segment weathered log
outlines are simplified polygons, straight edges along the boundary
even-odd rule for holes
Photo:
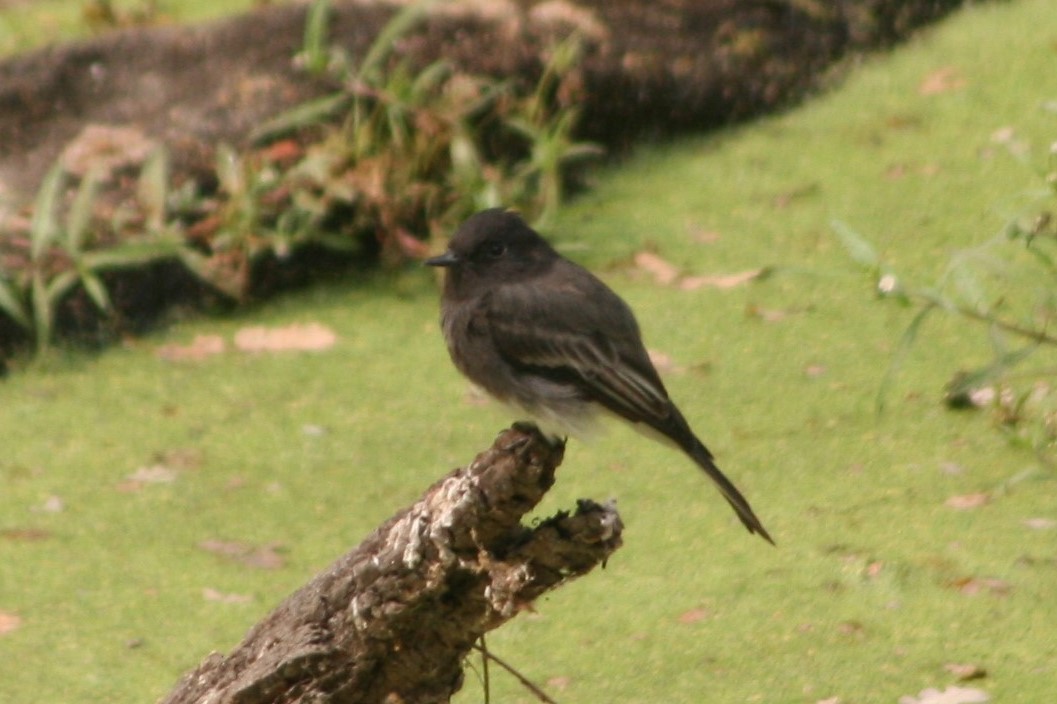
[[[463,684],[463,660],[479,637],[515,616],[543,593],[586,573],[607,559],[621,544],[622,524],[614,508],[582,500],[574,513],[562,512],[529,528],[520,519],[543,498],[563,457],[563,448],[552,446],[533,428],[516,426],[501,433],[492,448],[478,455],[468,467],[457,469],[430,487],[418,502],[394,515],[358,546],[288,598],[248,632],[242,643],[226,656],[214,653],[181,680],[164,701],[168,704],[237,702],[241,704],[309,702],[353,703],[446,702]]]

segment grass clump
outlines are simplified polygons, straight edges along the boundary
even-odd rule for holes
[[[947,314],[982,332],[991,358],[972,367],[953,370],[944,388],[944,402],[953,409],[989,408],[996,425],[1015,443],[1030,448],[1044,465],[1053,468],[1057,459],[1057,395],[1052,380],[1057,373],[1051,357],[1057,340],[1053,325],[1057,317],[1057,222],[1053,219],[1057,201],[1057,141],[1050,146],[1043,166],[1037,169],[1042,187],[1024,194],[1032,203],[1009,220],[997,235],[980,244],[954,251],[934,285],[917,285],[884,262],[873,244],[842,222],[833,226],[850,256],[870,274],[879,296],[914,309],[915,314],[905,329],[878,393],[878,410],[883,409],[885,397],[894,376],[906,364],[930,317]],[[1022,163],[1030,163],[1025,145],[1014,140],[1009,130],[1000,130],[995,139]]]
[[[80,180],[71,203],[65,209],[60,202],[66,193],[67,175],[59,164],[53,167],[45,177],[35,203],[27,237],[9,237],[6,241],[6,255],[0,265],[0,311],[34,338],[38,352],[46,349],[54,338],[56,316],[61,306],[70,305],[75,287],[105,316],[113,312],[113,303],[103,276],[108,272],[138,267],[151,262],[178,256],[182,245],[164,225],[161,218],[165,168],[163,154],[158,153],[147,162],[140,181],[140,202],[148,207],[147,216],[137,234],[119,239],[114,233],[120,226],[104,230],[94,218],[101,181],[98,172],[92,170]],[[122,218],[115,215],[115,224]]]
[[[396,43],[423,20],[428,4],[414,4],[396,13],[358,63],[325,42],[329,2],[317,0],[307,14],[304,45],[298,58],[307,73],[334,81],[341,89],[284,113],[258,128],[245,152],[218,144],[212,175],[171,187],[163,153],[144,165],[135,190],[111,185],[103,199],[101,178],[88,174],[77,184],[56,165],[39,191],[32,222],[0,235],[0,253],[11,251],[0,262],[0,314],[43,349],[53,341],[61,308],[75,304],[85,292],[99,315],[119,329],[121,306],[135,306],[135,296],[114,301],[102,272],[173,260],[210,288],[239,303],[267,292],[279,269],[311,265],[295,263],[301,253],[377,258],[390,266],[427,255],[432,239],[483,207],[512,205],[539,222],[551,218],[564,194],[570,167],[600,150],[572,138],[578,113],[571,77],[580,57],[580,43],[574,35],[555,46],[535,85],[466,74],[441,60],[418,70],[395,53]],[[75,191],[63,236],[55,218],[69,194]],[[22,242],[28,242],[28,256],[18,254]]]
[[[442,59],[418,70],[394,54],[396,41],[423,19],[428,4],[413,4],[396,15],[357,64],[337,50],[326,51],[320,36],[325,33],[327,0],[317,0],[309,11],[304,48],[299,58],[309,72],[334,74],[344,89],[295,109],[258,128],[254,136],[260,142],[316,126],[337,112],[346,114],[339,127],[324,130],[323,138],[310,144],[290,170],[293,218],[322,232],[322,222],[333,226],[336,212],[346,217],[344,227],[353,232],[367,232],[377,241],[385,257],[399,259],[425,253],[421,233],[445,233],[476,210],[501,205],[516,207],[538,222],[550,218],[565,194],[565,179],[571,166],[600,152],[599,147],[572,139],[578,114],[572,76],[581,55],[580,41],[574,34],[554,46],[537,82],[527,90],[516,81],[465,74]]]

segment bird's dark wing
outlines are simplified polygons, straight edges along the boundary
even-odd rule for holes
[[[633,422],[643,422],[653,426],[664,422],[671,410],[667,393],[642,344],[637,324],[630,310],[622,300],[599,280],[573,264],[561,260],[544,282],[502,284],[489,293],[488,322],[494,343],[502,356],[513,366],[557,381],[576,382],[591,399]]]
[[[711,477],[748,530],[774,543],[742,494],[716,466],[708,449],[701,443],[669,397],[641,341],[640,332],[631,311],[621,299],[594,276],[563,260],[547,278],[523,284],[515,281],[501,284],[489,292],[486,318],[494,346],[507,363],[520,370],[583,389],[585,397],[634,423],[644,423],[676,443]]]

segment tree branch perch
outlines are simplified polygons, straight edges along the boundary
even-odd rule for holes
[[[417,503],[393,516],[358,546],[281,603],[270,615],[253,627],[239,646],[227,656],[214,653],[182,679],[163,702],[170,704],[198,702],[247,704],[308,702],[349,703],[445,702],[462,686],[462,662],[480,635],[501,625],[545,592],[602,564],[621,544],[622,524],[615,509],[582,499],[574,513],[562,512],[528,529],[520,519],[539,502],[554,481],[554,474],[563,457],[563,447],[552,447],[535,430],[517,426],[501,433],[491,448],[431,486]]]

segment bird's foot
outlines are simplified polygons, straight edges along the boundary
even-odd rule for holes
[[[540,437],[547,445],[553,449],[564,449],[567,438],[549,434],[542,431],[537,424],[531,421],[515,421],[511,427],[515,430],[524,433],[534,435]]]
[[[528,421],[516,421],[511,426],[513,429],[523,433],[532,434],[542,434],[538,427],[534,422]]]

